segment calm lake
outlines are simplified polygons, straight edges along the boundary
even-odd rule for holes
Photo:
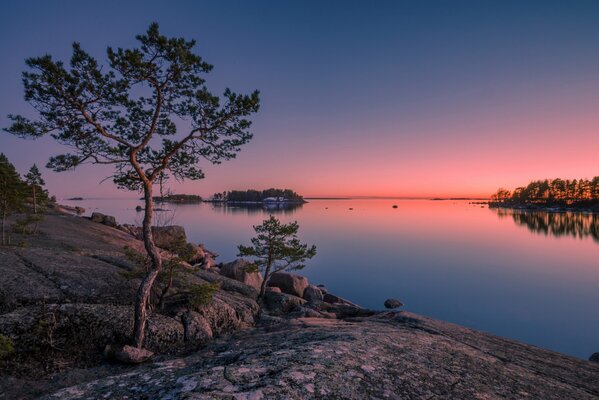
[[[226,262],[235,258],[237,244],[248,244],[253,234],[252,227],[273,212],[283,221],[299,221],[301,239],[318,247],[318,254],[301,273],[317,284],[325,284],[330,291],[366,307],[381,309],[386,298],[396,297],[406,304],[406,310],[474,328],[586,359],[599,348],[599,217],[587,214],[552,214],[541,212],[526,213],[491,209],[463,201],[355,199],[351,200],[315,200],[291,210],[271,210],[228,207],[207,203],[195,205],[167,205],[168,211],[158,213],[160,219],[185,226],[189,241],[204,244],[221,255],[217,260]],[[142,216],[134,207],[142,202],[134,200],[90,200],[62,202],[86,208],[86,215],[98,211],[116,216],[119,223],[140,223]]]

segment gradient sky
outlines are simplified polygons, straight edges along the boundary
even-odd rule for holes
[[[206,194],[229,189],[289,187],[307,196],[488,196],[499,186],[511,188],[539,178],[590,178],[599,172],[599,1],[433,1],[142,1],[4,1],[0,6],[0,126],[8,127],[7,113],[31,114],[31,107],[24,102],[20,77],[26,57],[49,53],[60,59],[69,58],[71,42],[77,41],[104,63],[106,46],[134,46],[134,35],[145,31],[150,22],[159,21],[163,34],[197,39],[197,52],[216,67],[208,77],[208,86],[220,92],[226,85],[237,91],[262,90],[262,109],[255,119],[253,141],[244,147],[237,159],[218,166],[205,165],[206,179],[172,187],[177,192]],[[88,166],[61,175],[44,170],[49,190],[58,196],[132,197],[131,193],[116,190],[111,182],[99,183],[111,170]],[[34,162],[44,165],[49,156],[62,150],[49,139],[28,142],[0,132],[0,148],[22,173]]]

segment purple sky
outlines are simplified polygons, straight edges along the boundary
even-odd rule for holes
[[[242,149],[238,159],[215,167],[205,164],[206,180],[173,186],[174,191],[208,195],[216,191],[247,188],[288,187],[308,196],[345,195],[431,196],[490,195],[498,186],[513,187],[538,178],[578,178],[599,175],[599,48],[599,1],[504,1],[325,1],[283,2],[277,1],[151,2],[14,1],[1,3],[0,66],[0,125],[7,127],[6,113],[34,114],[23,99],[20,77],[25,58],[49,53],[58,58],[67,59],[74,40],[104,63],[106,46],[134,46],[134,36],[144,31],[152,20],[160,23],[163,34],[197,39],[197,52],[216,67],[208,77],[208,85],[218,92],[227,86],[242,92],[261,89],[263,107],[255,119],[253,141]],[[49,189],[58,196],[128,197],[135,194],[116,190],[110,181],[99,183],[111,170],[87,166],[72,172],[57,174],[43,169]],[[0,148],[22,173],[34,162],[44,165],[49,156],[64,150],[50,140],[26,141],[1,133]]]

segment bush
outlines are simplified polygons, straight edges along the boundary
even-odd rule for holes
[[[1,334],[0,335],[0,359],[2,359],[6,357],[14,352],[14,347],[13,343],[11,339]]]
[[[193,285],[190,289],[191,296],[190,297],[189,304],[192,308],[196,308],[210,304],[213,300],[214,294],[219,290],[221,286],[221,282],[215,281],[216,282]]]

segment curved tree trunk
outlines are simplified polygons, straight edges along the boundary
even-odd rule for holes
[[[144,343],[146,322],[148,317],[148,302],[154,282],[162,267],[162,261],[157,248],[154,243],[152,228],[153,209],[152,188],[152,182],[144,182],[145,211],[143,223],[143,239],[145,248],[152,262],[150,268],[147,272],[140,285],[137,292],[135,306],[135,314],[134,335],[133,342],[136,347],[141,348]]]

